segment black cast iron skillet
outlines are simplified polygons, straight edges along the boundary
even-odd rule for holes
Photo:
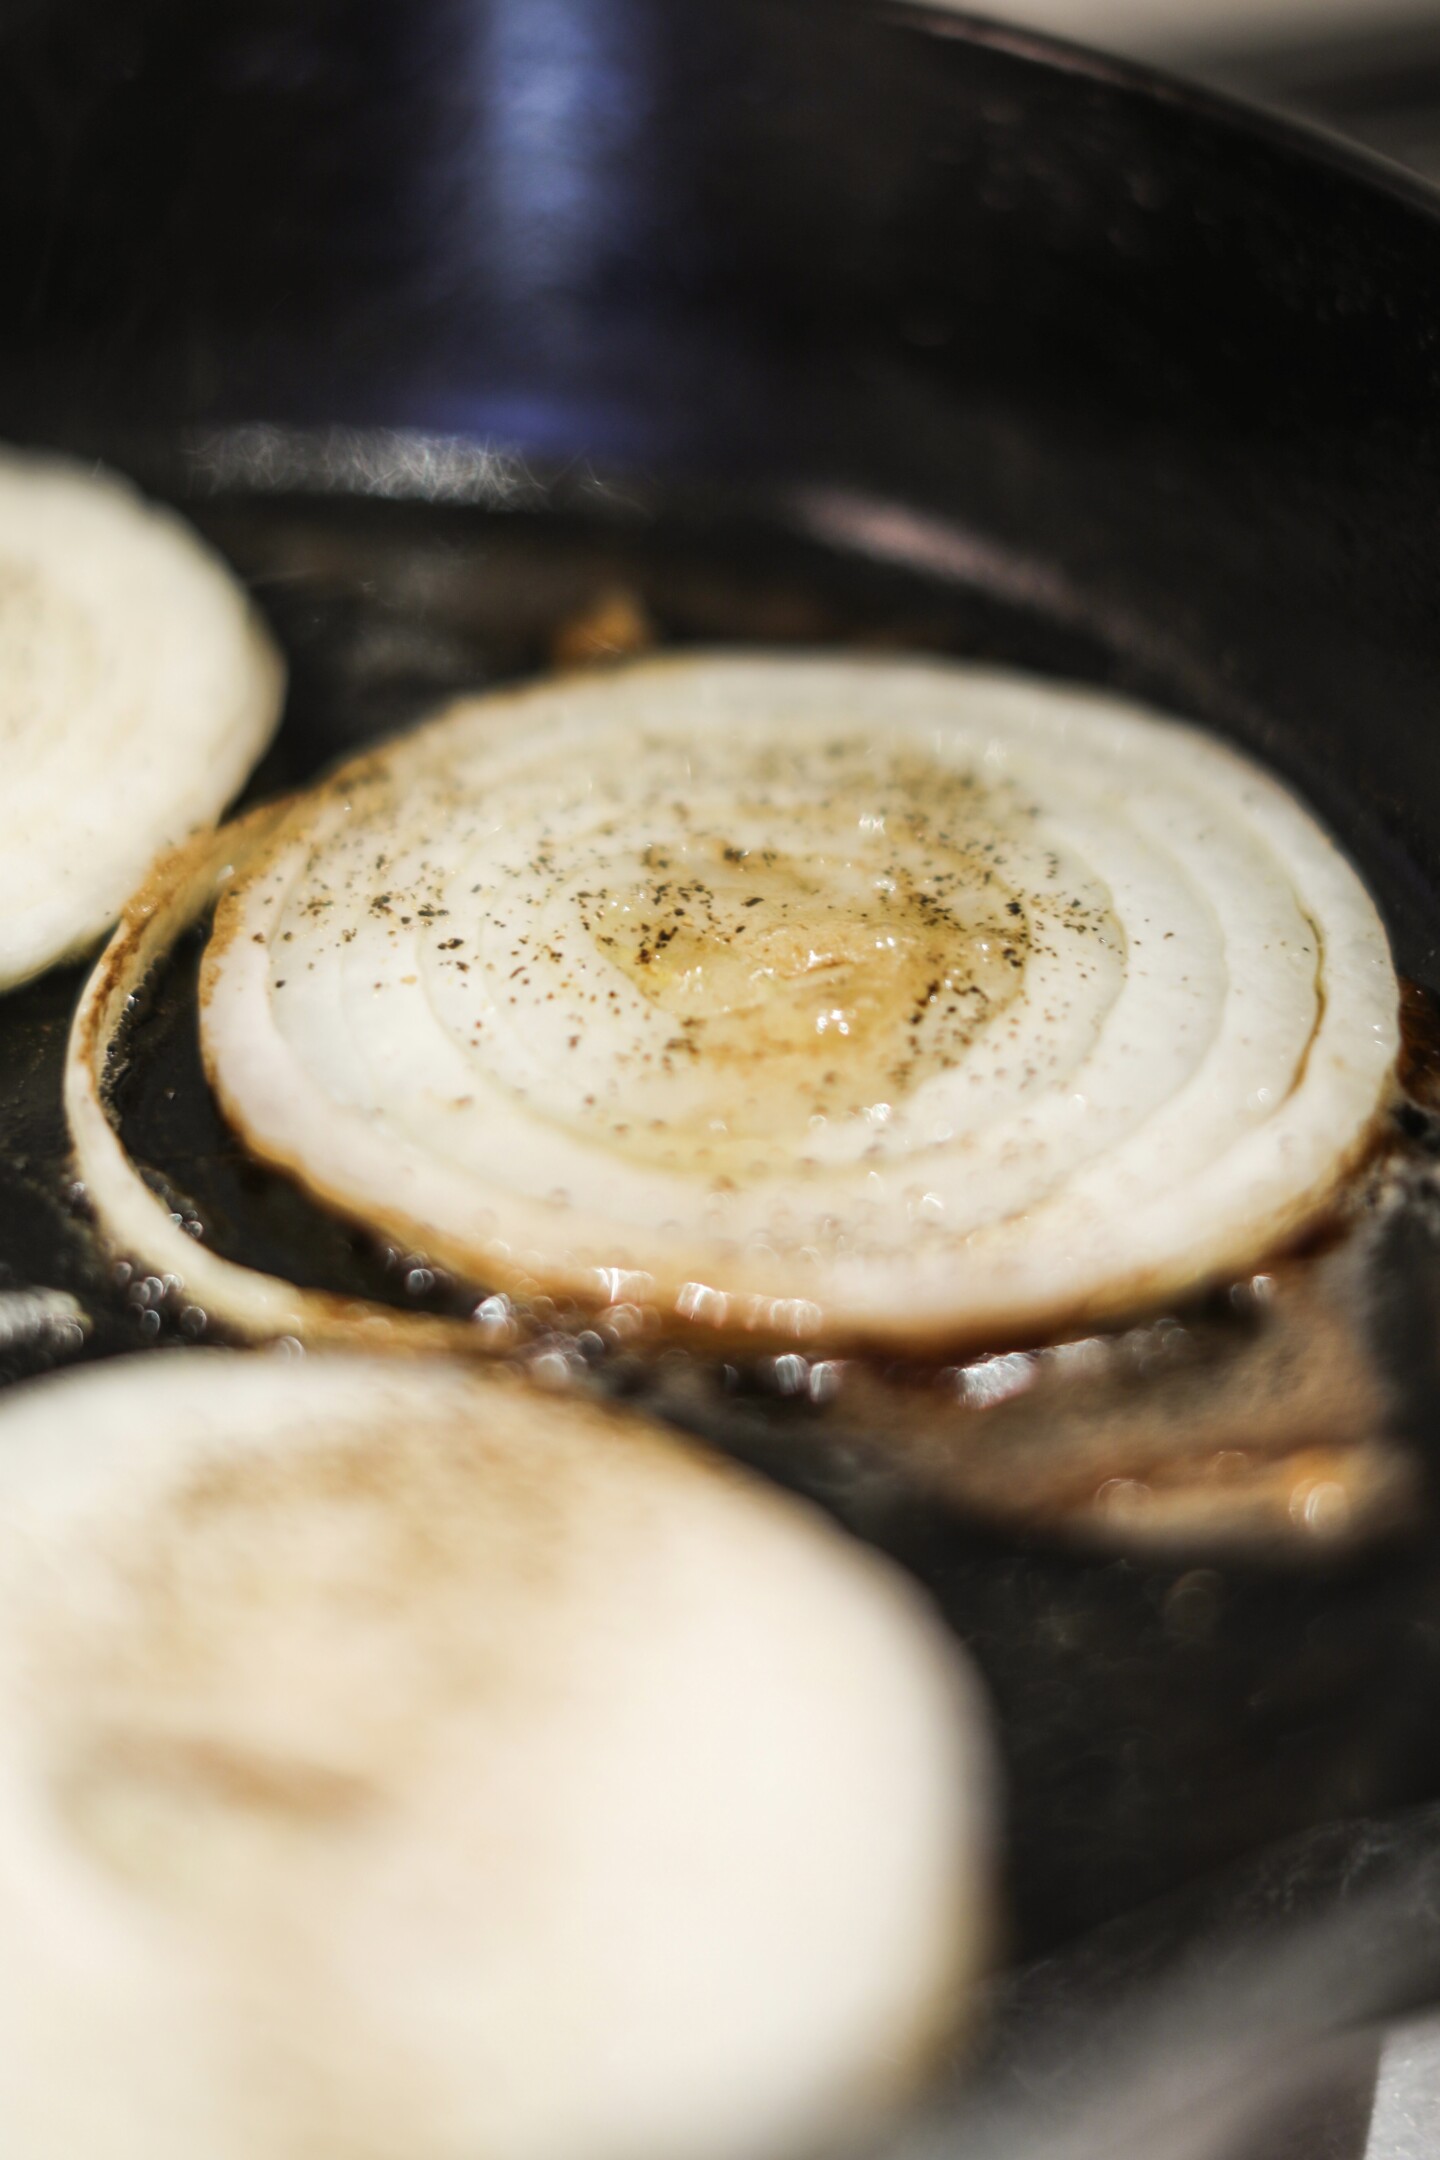
[[[1383,901],[1404,973],[1440,986],[1440,219],[1420,184],[1337,146],[1083,53],[880,0],[212,0],[9,0],[0,15],[0,435],[109,458],[185,504],[251,580],[291,656],[293,703],[260,788],[288,783],[461,683],[506,679],[548,663],[558,625],[617,585],[641,601],[666,639],[881,640],[978,654],[1121,686],[1213,725],[1289,775],[1343,838]],[[898,1554],[932,1589],[988,1676],[1008,1758],[1014,1951],[1031,1956],[1291,1832],[1440,1795],[1440,1557],[1428,1528],[1383,1560],[1317,1573],[1170,1565],[1084,1559],[979,1533],[871,1465],[794,1450],[739,1415],[719,1436]],[[76,1287],[94,1316],[93,1353],[139,1350],[161,1322],[96,1264],[66,1203],[58,1053],[79,977],[70,970],[0,1003],[0,1262],[9,1281]],[[302,1226],[228,1151],[192,1066],[180,979],[152,1023],[153,1072],[127,1109],[137,1145],[247,1224],[248,1252],[336,1280],[376,1263],[340,1232]]]

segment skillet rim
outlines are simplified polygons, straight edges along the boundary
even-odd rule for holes
[[[1343,179],[1376,191],[1440,227],[1440,175],[1433,179],[1311,116],[1269,104],[1233,89],[1216,87],[1176,66],[1150,62],[1040,28],[1001,20],[966,6],[948,6],[944,0],[827,0],[827,14],[914,31],[935,39],[1001,53],[1062,76],[1087,80],[1138,96],[1155,105],[1182,109],[1211,128],[1243,135],[1290,158],[1322,166]]]

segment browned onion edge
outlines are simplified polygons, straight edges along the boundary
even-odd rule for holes
[[[143,1263],[174,1293],[228,1333],[249,1342],[292,1338],[303,1344],[386,1351],[460,1353],[489,1359],[513,1347],[514,1327],[395,1310],[373,1300],[312,1290],[228,1259],[196,1242],[149,1186],[121,1139],[109,1091],[111,1069],[126,1019],[156,968],[279,824],[289,804],[269,804],[168,854],[133,898],[81,994],[67,1045],[63,1092],[75,1174],[103,1242],[114,1258]]]

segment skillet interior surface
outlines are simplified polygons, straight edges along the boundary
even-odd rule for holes
[[[666,0],[426,0],[409,8],[126,5],[21,7],[0,32],[0,431],[113,459],[185,505],[252,582],[292,661],[292,710],[259,790],[297,780],[461,684],[508,679],[548,662],[559,625],[616,585],[637,596],[666,640],[879,641],[992,656],[1149,695],[1250,745],[1299,785],[1356,855],[1387,911],[1403,972],[1436,987],[1440,817],[1436,485],[1440,475],[1440,223],[1407,186],[1201,100],[1030,43],[893,8],[738,0],[723,13]],[[817,1498],[920,1574],[977,1656],[997,1702],[1010,1780],[1010,1871],[1017,1951],[1031,1953],[1293,1829],[1440,1793],[1440,1566],[1429,1530],[1379,1562],[1308,1574],[1081,1559],[984,1535],[910,1496],[896,1477],[739,1404],[711,1435]],[[98,1270],[67,1201],[58,1058],[79,975],[65,970],[0,1003],[0,1263],[12,1281],[76,1288],[94,1317],[91,1352],[138,1349],[153,1332],[145,1290]],[[197,1081],[181,963],[154,1002],[126,1111],[130,1137],[271,1260],[286,1246],[319,1275],[384,1264],[237,1166]]]

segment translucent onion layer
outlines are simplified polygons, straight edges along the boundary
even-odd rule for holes
[[[1118,1315],[1242,1268],[1310,1222],[1369,1142],[1397,1054],[1397,987],[1377,909],[1335,845],[1279,783],[1205,733],[1089,691],[935,662],[729,655],[651,663],[466,702],[297,799],[223,893],[203,975],[202,1046],[219,1102],[251,1147],[330,1203],[488,1286],[656,1307],[675,1322],[774,1340],[888,1348],[1018,1338]]]

